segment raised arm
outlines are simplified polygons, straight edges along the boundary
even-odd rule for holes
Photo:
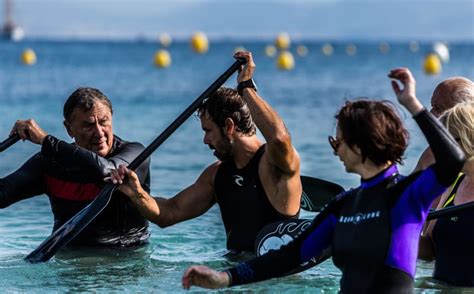
[[[256,125],[266,140],[267,144],[268,160],[283,173],[293,175],[299,172],[299,168],[300,162],[299,157],[296,151],[292,146],[291,137],[283,121],[278,114],[265,100],[260,97],[254,89],[250,87],[242,88],[243,98],[248,105],[253,119]],[[239,74],[238,79],[239,83],[252,79],[255,67],[251,52],[238,51],[235,55],[236,58],[244,58],[248,61]]]
[[[145,218],[163,228],[185,220],[191,219],[205,213],[215,202],[213,186],[213,180],[218,166],[215,164],[206,169],[193,184],[169,199],[158,197],[153,197],[143,189],[139,182],[135,173],[129,170],[124,166],[120,166],[118,170],[111,171],[111,180],[115,183],[120,183],[119,190],[129,197],[134,204]]]
[[[416,97],[415,85],[415,81],[410,71],[405,68],[397,68],[390,72],[389,77],[400,81],[405,89],[400,88],[396,81],[392,81],[392,85],[395,93],[399,101],[413,116],[426,138],[433,153],[436,163],[431,166],[435,172],[438,182],[447,187],[454,181],[464,164],[465,160],[465,155],[459,146],[446,129],[434,116],[425,109]]]

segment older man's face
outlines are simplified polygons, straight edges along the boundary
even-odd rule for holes
[[[112,114],[110,108],[101,102],[96,102],[90,111],[85,111],[79,108],[73,110],[70,121],[65,123],[68,132],[75,140],[76,144],[97,154],[103,157],[107,155],[111,150],[113,142],[113,137]]]

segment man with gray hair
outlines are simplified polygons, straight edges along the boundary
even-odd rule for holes
[[[99,90],[89,87],[76,89],[67,100],[64,106],[64,125],[69,135],[74,139],[74,143],[69,143],[48,134],[32,119],[16,121],[10,135],[17,134],[23,139],[41,146],[41,151],[31,157],[16,171],[0,180],[0,208],[5,208],[19,201],[45,193],[49,198],[54,216],[53,231],[59,228],[72,217],[94,200],[103,185],[103,178],[109,174],[110,170],[122,164],[128,165],[144,148],[141,144],[125,141],[114,135],[112,121],[112,105],[109,99]],[[116,190],[107,208],[69,244],[80,245],[118,247],[138,246],[147,243],[149,238],[148,223],[125,195]],[[138,176],[145,189],[149,191],[149,160],[136,169]]]

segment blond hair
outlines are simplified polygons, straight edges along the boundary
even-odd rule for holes
[[[456,105],[452,108],[446,111],[440,119],[454,138],[456,139],[464,152],[468,158],[474,157],[474,102],[473,101],[469,102],[463,102]]]

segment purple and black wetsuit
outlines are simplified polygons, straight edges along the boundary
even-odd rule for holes
[[[436,164],[421,172],[405,177],[399,175],[395,164],[371,179],[362,180],[359,187],[343,193],[325,207],[321,213],[314,219],[312,225],[292,242],[282,248],[228,270],[232,285],[254,282],[283,275],[300,264],[320,255],[324,249],[331,247],[334,264],[343,272],[340,284],[342,293],[409,293],[413,291],[413,280],[415,273],[419,236],[430,207],[431,202],[438,196],[454,181],[464,162],[464,155],[454,140],[432,115],[425,110],[414,117],[428,140],[436,159]]]

